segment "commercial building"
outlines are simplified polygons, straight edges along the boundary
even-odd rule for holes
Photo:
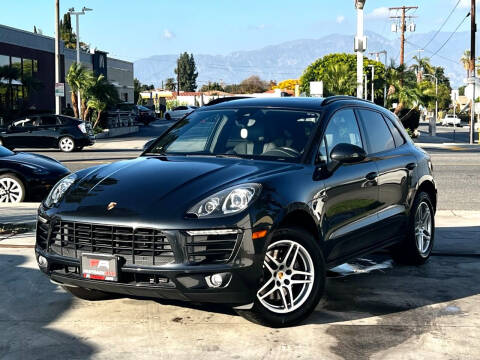
[[[6,108],[16,110],[26,109],[53,112],[55,107],[55,39],[47,36],[5,26],[0,24],[0,69],[16,68],[19,74],[18,78],[0,79],[0,109]],[[133,102],[134,98],[133,71],[133,63],[108,57],[108,53],[94,49],[89,52],[81,52],[80,62],[87,68],[91,69],[97,74],[104,74],[109,81],[115,85],[122,100],[128,102]],[[76,61],[76,50],[65,48],[62,41],[60,46],[61,62],[61,82],[65,82],[66,75],[72,63]],[[65,90],[65,95],[62,99],[62,109],[70,103],[71,92],[67,84]]]

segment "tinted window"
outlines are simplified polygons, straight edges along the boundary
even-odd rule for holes
[[[173,111],[183,110],[187,110],[188,108],[185,106],[179,106],[175,108],[174,107]]]
[[[54,116],[42,116],[41,119],[41,123],[39,123],[43,126],[53,126],[57,125],[57,118]]]
[[[238,157],[278,159],[296,161],[300,158],[315,127],[319,114],[300,111],[278,110],[259,108],[243,108],[241,109],[215,110],[194,113],[179,122],[153,145],[149,153],[197,155],[230,155]]]
[[[385,122],[386,120],[388,124],[391,132],[393,136],[397,147],[403,145],[405,142],[405,140],[398,129],[395,125],[391,120],[385,119]]]
[[[395,148],[395,143],[391,133],[382,115],[376,112],[362,109],[359,112],[364,124],[367,138],[368,138],[371,149],[370,150],[371,153],[377,153],[389,150]]]
[[[13,124],[13,126],[18,127],[27,127],[38,126],[40,122],[39,118],[37,117],[28,117],[30,118],[19,119],[21,120],[16,120]]]
[[[355,145],[363,148],[359,129],[353,109],[344,109],[346,110],[341,110],[335,113],[330,120],[319,148],[319,156],[321,161],[327,161],[327,158],[330,159],[330,153],[335,146],[341,143],[346,143]]]

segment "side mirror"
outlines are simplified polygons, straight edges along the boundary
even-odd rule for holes
[[[366,154],[365,150],[355,145],[350,144],[346,143],[340,143],[335,146],[332,150],[330,154],[331,161],[327,164],[327,169],[329,173],[333,173],[340,165],[345,164],[350,164],[357,163],[362,161],[366,158]]]

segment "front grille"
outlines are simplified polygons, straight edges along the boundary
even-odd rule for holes
[[[48,239],[48,234],[49,226],[48,224],[38,220],[37,225],[36,233],[37,241],[37,245],[44,249],[47,247]]]
[[[211,235],[203,235],[187,236],[186,247],[186,252],[188,257],[188,261],[192,263],[207,263],[211,264],[227,262],[231,257],[235,249],[235,247],[240,236],[240,233],[231,233],[233,234]]]
[[[124,259],[126,264],[144,265],[151,266],[168,264],[174,262],[174,256],[172,248],[166,236],[160,230],[127,227],[74,222],[69,222],[61,221],[53,224],[52,232],[50,236],[49,246],[50,250],[60,255],[75,258],[80,258],[83,253],[95,253],[119,255]]]

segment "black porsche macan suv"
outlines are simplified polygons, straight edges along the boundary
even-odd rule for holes
[[[294,325],[312,312],[324,292],[326,270],[358,256],[383,248],[391,249],[394,258],[401,263],[422,264],[428,259],[434,242],[434,217],[436,202],[436,189],[429,156],[414,145],[395,116],[390,112],[369,102],[347,97],[333,97],[325,99],[293,98],[235,100],[201,108],[179,121],[149,146],[139,158],[91,168],[69,175],[57,184],[39,208],[36,253],[40,269],[55,282],[80,298],[94,300],[106,298],[113,293],[227,304],[252,321],[274,327]]]

